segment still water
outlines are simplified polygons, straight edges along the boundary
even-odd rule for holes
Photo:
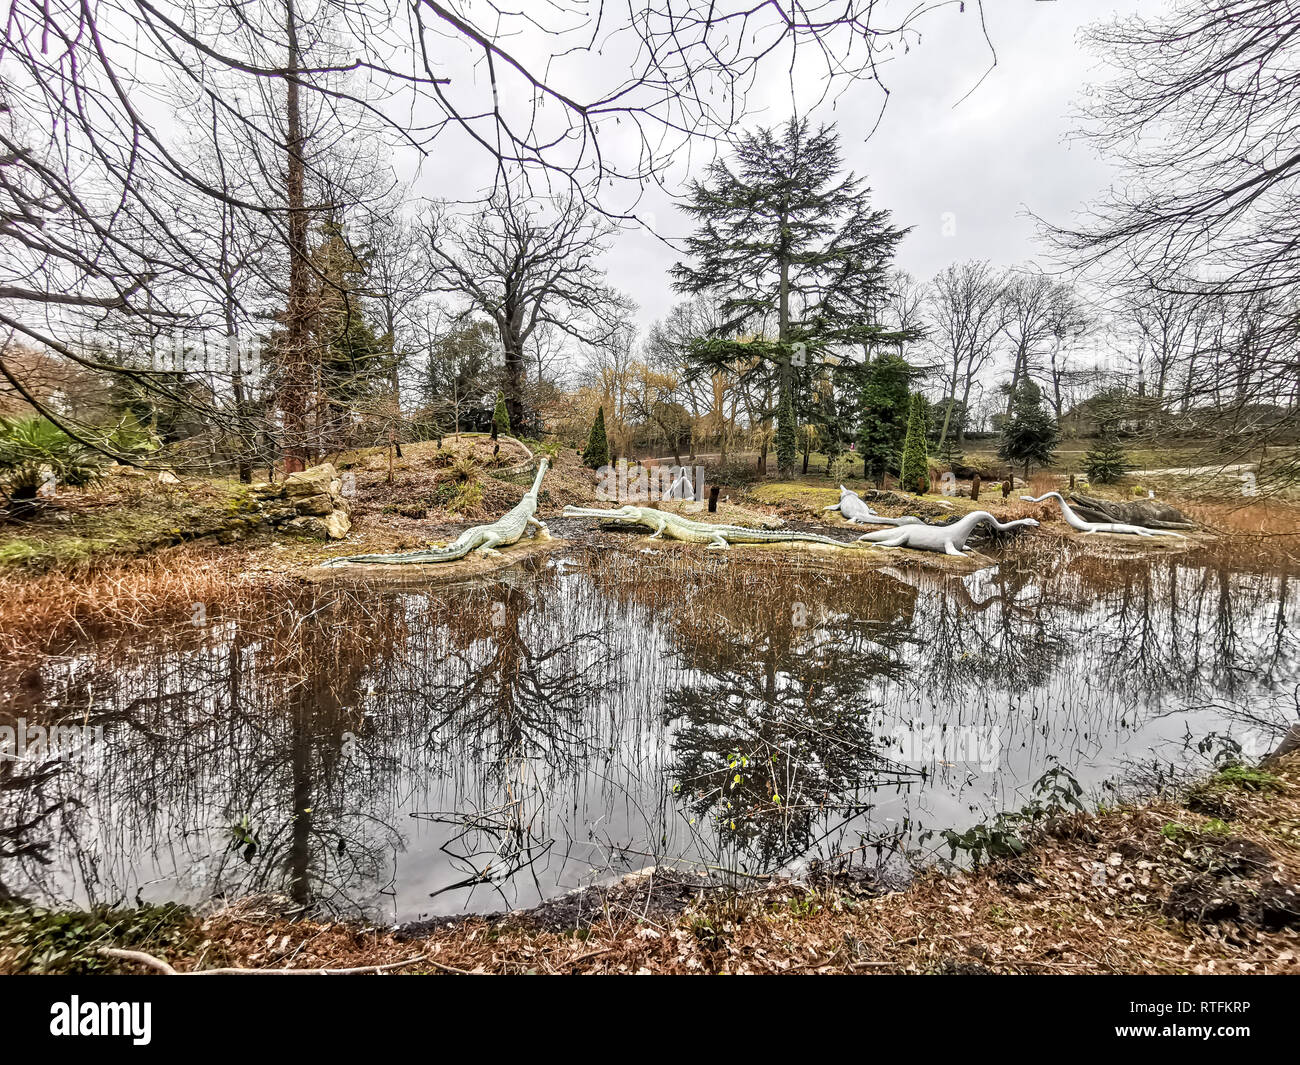
[[[1099,801],[1138,771],[1176,772],[1199,766],[1234,742],[1260,755],[1295,718],[1300,666],[1294,577],[1240,571],[1193,553],[1140,559],[1010,557],[967,577],[904,569],[858,570],[619,546],[568,549],[466,585],[321,586],[209,608],[157,631],[101,636],[0,676],[0,727],[84,726],[72,758],[34,748],[0,761],[0,893],[59,905],[174,900],[198,904],[265,891],[287,895],[314,911],[386,921],[517,907],[660,861],[754,876],[820,859],[873,866],[900,852],[948,854],[929,833],[968,826],[1028,801],[1041,775],[1061,765]]]

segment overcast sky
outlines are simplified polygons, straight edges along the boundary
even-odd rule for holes
[[[886,63],[881,76],[892,94],[878,129],[867,137],[881,100],[879,88],[862,83],[809,117],[839,125],[846,164],[868,180],[875,205],[890,210],[896,225],[914,227],[899,249],[898,264],[924,281],[955,260],[986,259],[1004,267],[1047,257],[1035,240],[1030,210],[1054,222],[1064,222],[1109,184],[1112,173],[1087,144],[1067,139],[1076,123],[1071,114],[1086,84],[1108,75],[1078,44],[1080,27],[1140,10],[1150,15],[1162,0],[986,0],[984,15],[998,64],[982,81],[992,58],[973,2],[962,13],[956,2],[927,14],[919,24],[922,40]],[[642,328],[660,316],[677,300],[666,272],[679,255],[647,232],[630,230],[617,237],[606,262],[610,281],[637,301]],[[472,198],[492,182],[491,158],[478,147],[442,139],[414,181],[416,193],[429,197]],[[747,125],[778,125],[793,112],[789,86],[779,61],[769,65],[770,80],[749,94],[748,104],[759,111]],[[669,240],[685,236],[690,226],[666,192],[651,188],[637,209],[638,217],[652,217],[656,231]],[[473,52],[452,41],[442,56],[456,85],[483,88],[482,67],[469,65]],[[575,57],[576,82],[597,87],[616,63],[607,51],[602,58]],[[558,46],[554,37],[532,41],[510,36],[511,51],[539,63]],[[667,188],[678,191],[686,174],[700,172],[710,153],[696,150],[691,164],[667,175]],[[819,83],[806,78],[799,89],[806,92]],[[463,49],[465,66],[452,57]],[[576,96],[591,96],[575,84]],[[627,201],[607,205],[623,210]]]

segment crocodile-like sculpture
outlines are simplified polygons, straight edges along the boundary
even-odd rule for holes
[[[1171,536],[1181,538],[1186,538],[1179,533],[1164,529],[1152,529],[1141,526],[1121,523],[1102,523],[1086,521],[1075,512],[1058,492],[1050,492],[1038,497],[1020,496],[1022,501],[1038,503],[1053,498],[1059,503],[1064,520],[1074,529],[1088,534],[1100,532],[1105,533],[1128,534],[1143,536]]]
[[[443,547],[392,554],[363,554],[330,559],[323,564],[329,566],[349,564],[414,564],[437,563],[458,560],[475,551],[486,557],[495,557],[500,554],[496,548],[513,544],[518,541],[529,526],[535,527],[537,537],[550,539],[546,525],[534,517],[539,489],[548,466],[548,460],[542,457],[532,488],[517,505],[501,518],[491,524],[475,526],[463,532],[451,543]]]
[[[999,533],[1018,527],[1039,525],[1035,519],[1020,519],[1001,524],[992,514],[985,511],[973,511],[952,524],[940,526],[921,524],[877,531],[865,534],[857,539],[859,543],[870,543],[880,547],[901,547],[964,556],[965,541],[980,523],[990,523]]]
[[[731,543],[750,544],[797,541],[818,543],[843,548],[852,548],[855,544],[816,534],[793,531],[756,529],[732,525],[723,525],[694,521],[673,513],[646,507],[628,505],[615,509],[586,508],[569,505],[563,509],[563,517],[591,518],[614,522],[641,525],[654,531],[650,539],[666,538],[693,543],[705,543],[711,549],[726,550]]]
[[[921,520],[913,516],[894,518],[879,515],[855,492],[839,485],[840,497],[839,503],[822,508],[826,511],[838,511],[847,522],[855,524],[876,524],[900,526],[905,525],[922,524]]]

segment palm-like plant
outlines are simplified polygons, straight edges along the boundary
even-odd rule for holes
[[[25,506],[36,500],[38,487],[48,477],[52,477],[54,483],[82,488],[101,478],[104,460],[96,451],[74,439],[48,419],[38,416],[25,418],[0,419],[0,485],[8,496],[11,505]]]

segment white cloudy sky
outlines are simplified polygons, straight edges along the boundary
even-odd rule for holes
[[[1075,40],[1080,28],[1088,23],[1159,6],[1158,0],[986,0],[983,12],[998,64],[976,88],[992,60],[972,3],[961,13],[956,3],[924,17],[921,42],[886,64],[883,77],[892,94],[879,129],[866,137],[879,105],[879,90],[867,85],[856,87],[812,117],[839,124],[848,166],[867,177],[877,205],[892,210],[896,224],[915,227],[901,246],[898,265],[925,279],[956,259],[983,258],[1005,266],[1043,257],[1028,211],[1063,222],[1110,182],[1110,170],[1085,143],[1070,142],[1071,112],[1087,82],[1108,76]],[[664,313],[675,300],[666,272],[677,257],[671,249],[645,232],[627,232],[618,238],[607,260],[610,280],[637,300],[643,326]],[[492,179],[487,155],[455,149],[450,169],[431,159],[421,170],[416,189],[429,196],[468,196]],[[776,64],[770,81],[751,94],[748,102],[759,110],[752,122],[775,126],[792,112],[789,86]],[[639,216],[652,215],[658,232],[669,239],[686,234],[689,225],[666,194],[654,189],[638,209]],[[950,211],[956,232],[945,236],[943,221]]]

